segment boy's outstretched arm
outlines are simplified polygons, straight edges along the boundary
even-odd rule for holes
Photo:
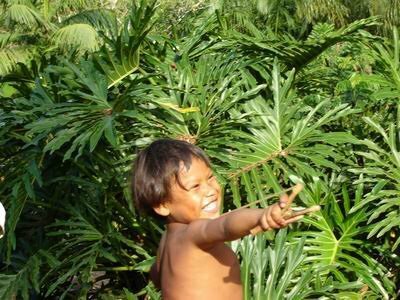
[[[190,238],[197,244],[206,246],[211,245],[217,242],[230,241],[237,239],[249,234],[252,229],[259,226],[265,231],[268,230],[281,228],[300,219],[302,216],[286,219],[284,217],[286,210],[284,209],[289,199],[287,195],[282,196],[279,205],[278,203],[270,206],[264,209],[239,209],[223,215],[215,219],[207,220],[199,220],[192,222],[188,228]]]

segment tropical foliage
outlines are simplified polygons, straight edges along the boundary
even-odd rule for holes
[[[276,201],[273,195],[300,181],[306,186],[297,201],[299,206],[322,205],[322,210],[289,229],[247,237],[230,245],[240,257],[245,299],[395,299],[400,296],[400,107],[399,103],[400,81],[398,23],[400,1],[280,1],[260,0],[160,2],[150,1],[0,1],[0,200],[7,209],[6,234],[0,242],[0,299],[115,299],[160,298],[160,294],[148,280],[148,271],[153,262],[163,227],[160,221],[138,215],[133,205],[129,184],[130,170],[137,151],[159,137],[178,138],[197,144],[209,154],[225,193],[225,211],[260,200],[262,207]]]

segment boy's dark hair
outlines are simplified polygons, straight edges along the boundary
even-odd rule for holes
[[[178,140],[168,139],[160,139],[152,143],[138,154],[135,161],[133,169],[133,174],[131,186],[136,207],[142,212],[145,212],[154,216],[153,208],[163,203],[169,194],[172,181],[175,179],[178,184],[183,187],[179,179],[179,172],[182,161],[186,169],[190,168],[193,157],[200,159],[210,168],[210,163],[208,158],[204,152],[198,147],[187,142]]]

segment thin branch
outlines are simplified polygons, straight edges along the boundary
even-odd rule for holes
[[[282,150],[276,151],[274,152],[264,159],[248,165],[239,169],[238,171],[231,173],[228,175],[228,179],[231,179],[239,176],[240,174],[249,172],[253,169],[258,167],[277,157],[287,157],[290,152],[289,148],[287,148]]]

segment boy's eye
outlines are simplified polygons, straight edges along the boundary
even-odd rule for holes
[[[195,189],[199,187],[201,185],[197,184],[196,184],[192,186],[191,185],[190,189]]]
[[[215,178],[216,177],[212,174],[207,178],[210,180]]]

